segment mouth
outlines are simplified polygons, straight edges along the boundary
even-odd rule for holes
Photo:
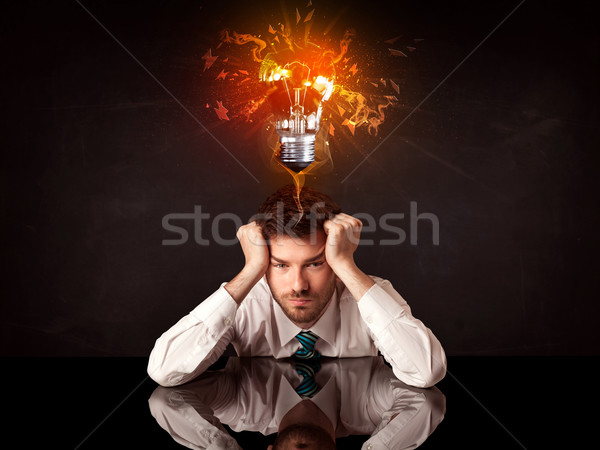
[[[288,300],[291,305],[299,307],[304,306],[308,306],[311,302],[312,300],[305,298],[292,298]]]

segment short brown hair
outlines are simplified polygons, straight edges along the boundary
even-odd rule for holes
[[[329,196],[309,187],[303,187],[297,197],[297,189],[295,185],[289,184],[282,187],[268,197],[260,207],[256,216],[256,223],[261,226],[264,238],[268,241],[274,237],[284,235],[301,238],[305,238],[322,229],[325,221],[342,212],[341,208]]]
[[[298,423],[288,427],[279,433],[273,445],[273,450],[303,448],[307,449],[332,450],[336,450],[336,443],[328,433],[324,429],[312,424]]]

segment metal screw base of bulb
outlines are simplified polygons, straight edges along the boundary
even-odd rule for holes
[[[281,163],[291,170],[297,173],[304,169],[314,162],[315,158],[315,141],[316,135],[312,133],[304,133],[300,134],[281,130],[277,130],[280,140],[280,148],[279,159]]]

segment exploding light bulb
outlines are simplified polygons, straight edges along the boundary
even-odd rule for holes
[[[267,97],[275,118],[275,129],[280,143],[278,155],[279,161],[289,169],[297,173],[311,165],[315,160],[315,145],[316,135],[320,128],[324,102],[328,100],[333,92],[335,72],[331,56],[324,52],[317,46],[309,44],[303,50],[287,50],[267,54],[262,62],[259,73],[260,80],[269,85]]]

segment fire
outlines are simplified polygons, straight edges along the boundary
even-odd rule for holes
[[[332,43],[330,25],[321,35],[315,31],[315,10],[311,6],[310,11],[295,10],[296,20],[288,18],[275,26],[264,24],[261,31],[253,34],[227,30],[221,31],[220,40],[213,53],[210,48],[203,57],[205,62],[204,71],[210,74],[220,93],[215,112],[219,120],[234,121],[238,119],[257,124],[253,132],[260,131],[270,164],[275,167],[284,167],[293,177],[299,190],[306,174],[333,167],[328,138],[353,140],[361,136],[376,136],[392,109],[399,101],[401,82],[381,74],[368,73],[369,68],[380,65],[366,62],[370,56],[354,53],[350,44],[357,38],[354,31],[346,30],[336,43]],[[292,170],[280,161],[282,146],[299,145],[292,140],[286,141],[287,132],[290,136],[310,134],[314,149],[314,162],[305,167],[300,166]],[[400,36],[384,41],[380,57],[393,61],[401,61],[408,56],[402,51]],[[413,39],[406,48],[408,53],[415,51],[414,45],[423,39]]]

